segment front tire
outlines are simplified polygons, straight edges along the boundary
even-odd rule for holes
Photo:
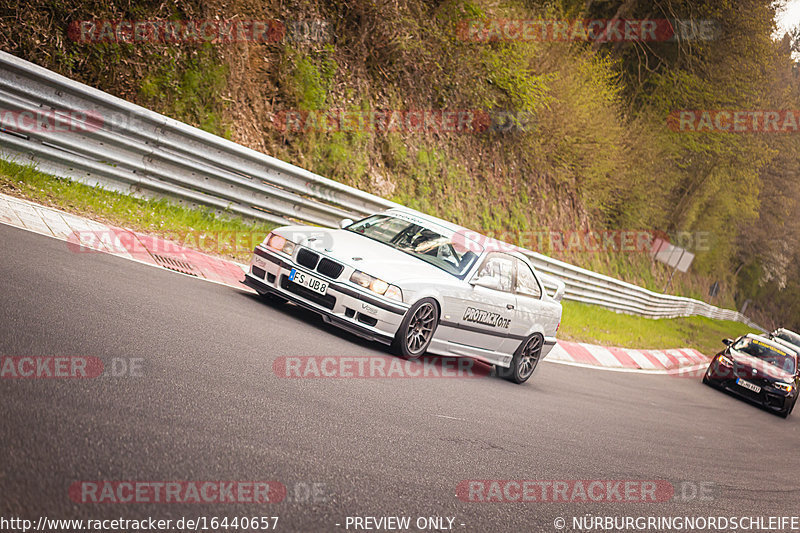
[[[537,367],[541,357],[541,350],[543,346],[543,337],[539,334],[534,334],[523,341],[514,354],[510,367],[506,368],[498,366],[496,368],[496,372],[498,376],[514,383],[521,384],[527,381],[534,372]]]
[[[412,360],[420,357],[425,353],[431,342],[438,324],[439,315],[438,306],[435,300],[431,298],[423,298],[417,302],[410,308],[397,331],[393,345],[393,351],[401,357]]]

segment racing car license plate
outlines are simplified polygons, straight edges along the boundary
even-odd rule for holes
[[[737,378],[736,383],[740,386],[744,388],[748,389],[756,393],[758,393],[761,391],[761,387],[740,378]]]
[[[290,272],[289,276],[289,280],[308,288],[322,295],[325,295],[328,287],[328,283],[315,277],[299,271],[293,268]]]

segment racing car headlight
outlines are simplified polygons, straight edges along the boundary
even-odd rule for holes
[[[729,367],[733,367],[733,361],[721,353],[717,358],[718,363],[719,363],[724,366]]]
[[[369,288],[373,280],[372,276],[370,276],[360,271],[355,270],[351,276],[350,281],[365,288]]]
[[[375,292],[382,295],[385,293],[389,285],[385,281],[378,279],[374,279],[370,285],[370,289]]]
[[[362,287],[367,288],[376,293],[397,300],[402,301],[402,292],[398,287],[389,284],[383,280],[376,278],[356,269],[351,276],[350,281]]]
[[[403,302],[402,292],[400,288],[394,285],[389,285],[384,295],[385,297],[396,300]]]
[[[775,388],[784,392],[791,393],[793,390],[793,384],[790,383],[776,382],[772,384]]]
[[[267,239],[265,239],[266,244],[271,248],[284,253],[288,255],[292,254],[295,248],[295,243],[292,242],[279,235],[273,233],[273,234],[268,235]]]

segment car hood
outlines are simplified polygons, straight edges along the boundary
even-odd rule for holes
[[[794,381],[794,375],[778,367],[768,363],[761,359],[735,350],[731,349],[729,353],[734,362],[738,364],[755,370],[753,377],[790,382]]]
[[[393,284],[398,284],[407,281],[423,279],[434,282],[438,280],[457,281],[457,278],[434,266],[392,247],[350,231],[339,229],[311,228],[300,226],[290,226],[274,231],[298,244],[314,250],[354,268]]]

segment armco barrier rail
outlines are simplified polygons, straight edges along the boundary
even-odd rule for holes
[[[392,202],[331,180],[161,115],[59,75],[0,51],[0,146],[3,156],[22,162],[31,161],[45,172],[113,190],[147,196],[167,197],[188,205],[205,206],[279,224],[301,221],[324,226],[334,226],[343,218],[353,218],[399,205]],[[660,294],[532,252],[527,252],[540,272],[565,282],[565,299],[600,305],[617,311],[650,317],[703,316],[744,322],[754,328],[761,329],[736,311],[721,309],[697,300]],[[63,127],[53,127],[52,122],[25,128],[23,134],[11,123],[19,120],[21,112],[29,112],[31,118],[43,113],[59,116]]]

